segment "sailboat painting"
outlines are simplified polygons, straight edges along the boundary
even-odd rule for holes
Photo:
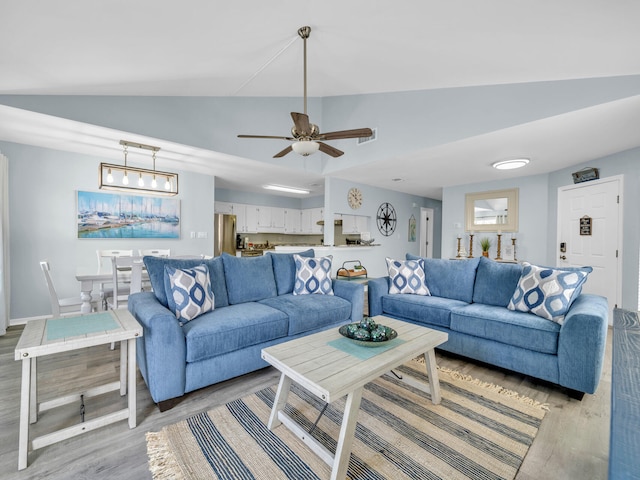
[[[95,192],[77,191],[77,238],[180,238],[180,204],[178,199],[172,198],[144,197],[144,196]]]

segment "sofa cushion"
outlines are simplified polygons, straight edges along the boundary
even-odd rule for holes
[[[466,303],[459,300],[433,296],[403,295],[384,295],[382,298],[382,314],[388,314],[399,318],[403,318],[422,323],[426,325],[436,325],[444,327],[449,327],[452,308],[466,305]]]
[[[288,320],[286,314],[278,310],[253,301],[217,309],[202,315],[182,326],[186,341],[186,362],[195,362],[286,336],[288,328]]]
[[[215,298],[215,308],[223,307],[229,305],[225,279],[222,261],[220,257],[209,259],[177,259],[149,256],[145,256],[143,259],[151,284],[154,293],[159,302],[165,307],[169,307],[167,293],[171,291],[170,283],[168,278],[165,274],[165,266],[170,266],[179,269],[193,268],[204,263],[208,267],[212,290]]]
[[[559,268],[541,267],[524,262],[521,276],[512,298],[508,305],[508,309],[532,313],[546,319],[562,324],[566,313],[575,299],[580,294],[582,287],[593,267],[569,268]]]
[[[331,273],[332,256],[316,258],[307,258],[294,254],[293,256],[296,268],[295,282],[293,291],[293,295],[319,294],[334,295]]]
[[[333,295],[299,295],[287,294],[263,300],[259,303],[270,306],[283,312],[288,316],[289,322],[288,336],[294,335],[310,331],[339,322],[347,322],[351,314],[351,303],[343,298]]]
[[[267,252],[266,256],[271,258],[275,277],[278,295],[282,295],[292,293],[295,283],[296,269],[295,262],[293,258],[294,253],[279,253]],[[296,254],[305,257],[314,257],[314,249],[309,249],[303,252],[299,252]]]
[[[223,262],[229,301],[231,305],[247,302],[257,301],[277,295],[277,291],[272,262],[271,258],[267,256],[245,257],[237,257],[224,253],[221,256]]]
[[[522,272],[522,266],[518,264],[497,262],[481,256],[479,262],[477,269],[475,284],[473,292],[473,302],[483,304],[496,306],[507,307],[515,290]]]
[[[168,297],[169,308],[180,322],[193,320],[200,315],[214,309],[214,296],[212,290],[208,267],[204,264],[188,269],[179,269],[169,266],[165,266],[166,273],[169,278],[171,287],[171,291]]]
[[[511,311],[503,307],[493,306],[474,303],[463,307],[454,308],[451,313],[451,321],[450,326],[451,330],[538,352],[549,354],[557,354],[560,325],[546,320],[529,313]]]
[[[425,283],[424,259],[400,261],[391,259],[387,257],[386,260],[389,278],[390,278],[389,290],[389,294],[404,294],[431,295]]]
[[[432,296],[442,297],[459,300],[468,303],[472,303],[474,285],[479,258],[475,258],[466,260],[459,260],[437,259],[419,257],[411,254],[406,254],[406,260],[414,260],[423,258],[425,263],[424,267],[426,284]]]

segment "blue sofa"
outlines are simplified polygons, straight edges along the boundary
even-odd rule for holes
[[[364,286],[342,281],[332,283],[334,295],[309,294],[305,295],[292,295],[296,271],[292,254],[269,253],[260,257],[237,257],[226,254],[209,260],[186,260],[151,257],[143,257],[154,292],[143,292],[131,295],[127,307],[143,328],[143,337],[137,341],[137,359],[139,368],[154,400],[162,411],[172,407],[186,393],[268,366],[261,358],[261,350],[269,346],[362,318],[364,301]],[[170,309],[167,292],[171,292],[171,284],[164,270],[167,265],[180,269],[191,268],[204,263],[208,267],[214,298],[214,309],[182,324]],[[313,257],[315,252],[311,249],[298,254],[307,257]]]
[[[499,263],[482,257],[466,260],[425,259],[425,282],[432,296],[405,294],[389,294],[389,276],[368,281],[369,315],[383,315],[448,332],[448,341],[441,345],[440,349],[557,384],[569,389],[571,396],[581,399],[584,394],[596,392],[602,371],[608,324],[608,306],[605,298],[597,295],[581,294],[575,299],[561,324],[540,317],[531,313],[510,310],[506,308],[518,284],[523,267],[518,264]],[[421,258],[407,254],[407,261]]]

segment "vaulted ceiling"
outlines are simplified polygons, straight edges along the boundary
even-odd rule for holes
[[[146,0],[97,2],[16,0],[3,2],[0,18],[0,104],[17,105],[6,96],[45,95],[224,97],[302,97],[302,42],[295,33],[300,26],[311,25],[312,31],[308,44],[309,96],[322,99],[346,96],[363,99],[365,105],[372,94],[476,88],[495,86],[505,99],[513,85],[593,79],[626,78],[627,89],[616,94],[619,82],[601,83],[612,95],[595,95],[573,108],[510,120],[497,128],[472,131],[441,141],[427,141],[421,146],[401,139],[385,145],[390,149],[400,143],[409,148],[367,159],[362,155],[324,162],[320,169],[291,168],[293,158],[280,165],[246,153],[243,149],[220,151],[206,145],[187,145],[161,138],[168,160],[187,170],[207,171],[234,188],[257,189],[269,171],[297,183],[321,182],[325,174],[437,198],[443,186],[484,181],[511,175],[543,173],[640,146],[637,126],[640,122],[640,2],[610,1],[461,0],[454,2],[419,0],[396,2],[352,0],[315,2],[298,0],[229,2],[194,0],[175,2]],[[96,138],[94,153],[106,156],[118,154],[117,142],[124,133],[101,125],[86,126],[52,117],[2,107],[0,111],[0,139],[90,153],[92,141],[86,138],[89,129]],[[279,123],[288,124],[289,100],[283,100],[283,118],[271,126],[245,119],[227,134],[250,133],[286,135]],[[495,172],[488,165],[512,155],[531,157],[531,165],[516,173]],[[338,128],[377,127],[358,114],[351,120],[366,123],[341,125],[333,107],[323,109],[322,118]],[[287,145],[267,142],[268,157]],[[115,140],[112,154],[97,139]],[[393,130],[380,128],[380,145]],[[391,178],[406,178],[402,185],[392,184]],[[429,182],[411,182],[411,177],[429,178]],[[563,99],[546,98],[550,105]]]

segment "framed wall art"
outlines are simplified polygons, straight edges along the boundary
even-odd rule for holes
[[[167,238],[180,239],[180,204],[178,198],[150,197],[126,194],[116,194],[97,192],[77,191],[77,238]]]

